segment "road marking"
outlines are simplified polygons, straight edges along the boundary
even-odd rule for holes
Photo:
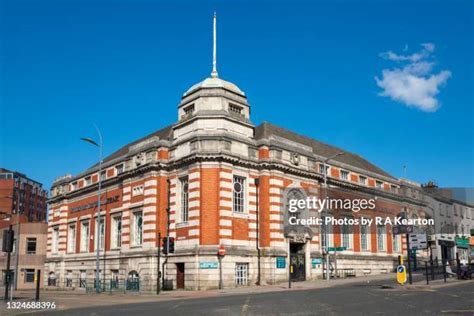
[[[474,310],[444,310],[440,312],[443,313],[460,313],[458,314],[467,313],[474,313]]]
[[[241,316],[243,316],[247,315],[249,306],[250,298],[251,297],[247,297],[247,298],[243,306],[242,305]]]

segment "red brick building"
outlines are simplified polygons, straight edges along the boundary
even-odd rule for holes
[[[290,263],[294,268],[292,279],[317,279],[323,276],[323,247],[343,246],[348,249],[338,255],[337,265],[339,269],[353,270],[356,275],[383,273],[394,270],[397,257],[404,250],[400,236],[393,238],[390,225],[354,226],[332,226],[311,225],[294,228],[287,226],[287,190],[304,188],[312,196],[351,199],[375,199],[375,209],[356,212],[329,209],[325,214],[337,217],[394,217],[404,209],[405,197],[399,193],[398,180],[360,156],[268,123],[255,126],[250,118],[250,105],[245,94],[235,84],[218,78],[215,68],[211,76],[193,86],[184,93],[178,106],[178,121],[123,147],[103,160],[104,172],[99,176],[97,165],[75,176],[67,176],[56,180],[51,189],[46,269],[57,286],[90,286],[95,274],[95,239],[100,238],[100,277],[107,282],[117,280],[140,280],[141,289],[152,289],[156,286],[158,234],[175,237],[175,252],[169,255],[162,271],[175,288],[207,289],[219,287],[218,250],[221,245],[227,252],[222,261],[224,287],[253,284],[257,281],[259,261],[261,283],[287,282]],[[96,229],[97,189],[100,176],[103,189],[100,226]],[[325,167],[324,162],[331,157],[335,157],[327,162],[327,190],[323,187]],[[308,211],[307,215],[321,217],[318,211]]]
[[[29,178],[25,175],[21,173],[9,170],[4,168],[0,168],[0,212],[4,214],[16,214],[19,210],[20,216],[20,222],[42,222],[46,221],[47,203],[46,204],[47,192],[43,189],[42,184]],[[8,226],[10,222],[2,221],[0,223],[0,228]],[[15,217],[12,221],[16,221],[16,215]]]

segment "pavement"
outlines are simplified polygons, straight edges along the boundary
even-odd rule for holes
[[[302,315],[352,315],[364,311],[365,315],[376,314],[394,314],[415,315],[425,310],[434,314],[474,315],[474,281],[448,279],[447,284],[442,280],[431,281],[427,286],[423,275],[415,275],[413,285],[397,285],[394,274],[381,275],[346,279],[309,281],[292,283],[292,288],[288,289],[288,284],[243,287],[219,290],[199,291],[162,291],[159,296],[154,293],[128,294],[88,294],[72,291],[42,291],[40,302],[54,302],[56,306],[54,311],[40,310],[28,308],[10,309],[4,302],[0,302],[0,316],[33,313],[37,315],[116,315],[125,314],[155,315],[159,311],[179,315],[291,315],[295,314]],[[30,302],[34,296],[33,291],[16,292],[16,302]],[[413,300],[410,304],[404,302],[404,299]],[[389,305],[394,305],[392,309],[386,309]]]

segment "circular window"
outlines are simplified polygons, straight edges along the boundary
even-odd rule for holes
[[[243,191],[243,187],[241,183],[237,182],[234,182],[234,191],[237,193],[241,193]]]

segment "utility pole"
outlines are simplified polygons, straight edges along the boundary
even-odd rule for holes
[[[256,239],[257,259],[258,259],[257,264],[257,280],[256,285],[261,285],[261,255],[259,243],[259,189],[260,179],[256,177],[255,181],[256,191]]]
[[[161,233],[158,233],[158,243],[157,241],[158,249],[157,267],[157,293],[155,294],[159,295],[160,293],[160,266],[161,248]]]

